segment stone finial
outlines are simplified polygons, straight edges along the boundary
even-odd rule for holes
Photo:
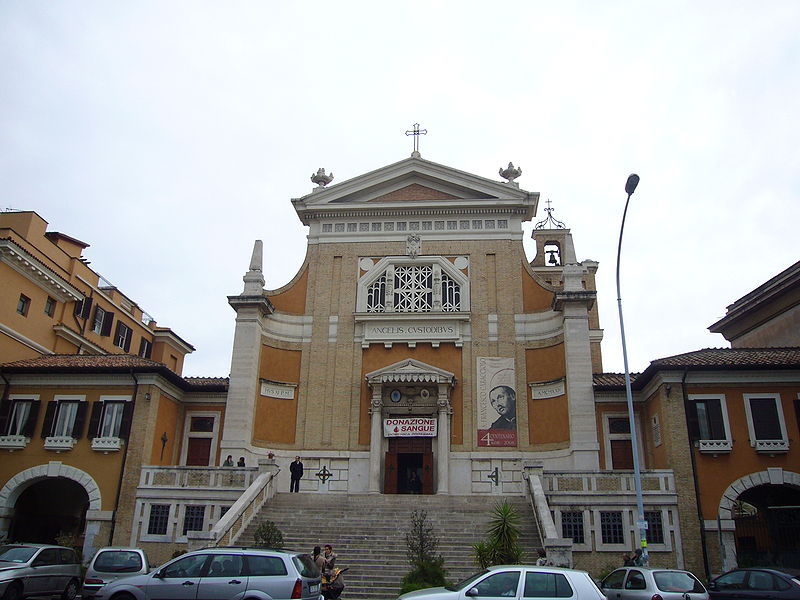
[[[249,269],[243,278],[244,284],[243,295],[260,295],[263,291],[265,281],[262,270],[263,258],[263,244],[262,240],[255,240],[252,254]]]
[[[335,178],[333,173],[326,175],[324,168],[319,168],[317,172],[311,176],[310,180],[314,183],[319,187],[324,187],[331,182]]]
[[[515,168],[512,162],[509,162],[507,169],[499,168],[499,175],[505,179],[507,179],[509,183],[514,183],[514,179],[518,178],[522,173],[522,168]]]

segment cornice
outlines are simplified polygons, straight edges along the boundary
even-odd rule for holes
[[[83,299],[83,294],[66,280],[32,256],[10,239],[1,239],[0,244],[0,261],[6,264],[37,285],[42,288],[58,301],[67,302]]]

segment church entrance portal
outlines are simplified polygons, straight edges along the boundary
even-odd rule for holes
[[[431,437],[408,437],[406,438],[389,438],[385,462],[384,493],[389,494],[433,494],[433,459]]]
[[[44,479],[33,484],[22,492],[16,502],[13,520],[8,539],[42,543],[56,543],[59,536],[65,534],[81,536],[84,532],[86,512],[89,506],[89,498],[85,488],[75,481],[62,477]]]

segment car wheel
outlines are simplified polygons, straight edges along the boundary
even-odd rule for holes
[[[3,600],[21,600],[23,597],[23,591],[22,584],[16,582],[9,585],[6,590],[3,596]]]
[[[61,596],[62,600],[75,600],[78,594],[79,584],[77,580],[73,579],[68,582],[66,587]]]
[[[112,600],[136,600],[134,596],[126,592],[122,592],[122,593],[117,594],[112,597]]]

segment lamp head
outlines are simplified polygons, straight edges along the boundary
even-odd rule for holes
[[[629,196],[633,194],[639,182],[640,177],[636,174],[631,174],[627,179],[625,187],[625,191]]]

